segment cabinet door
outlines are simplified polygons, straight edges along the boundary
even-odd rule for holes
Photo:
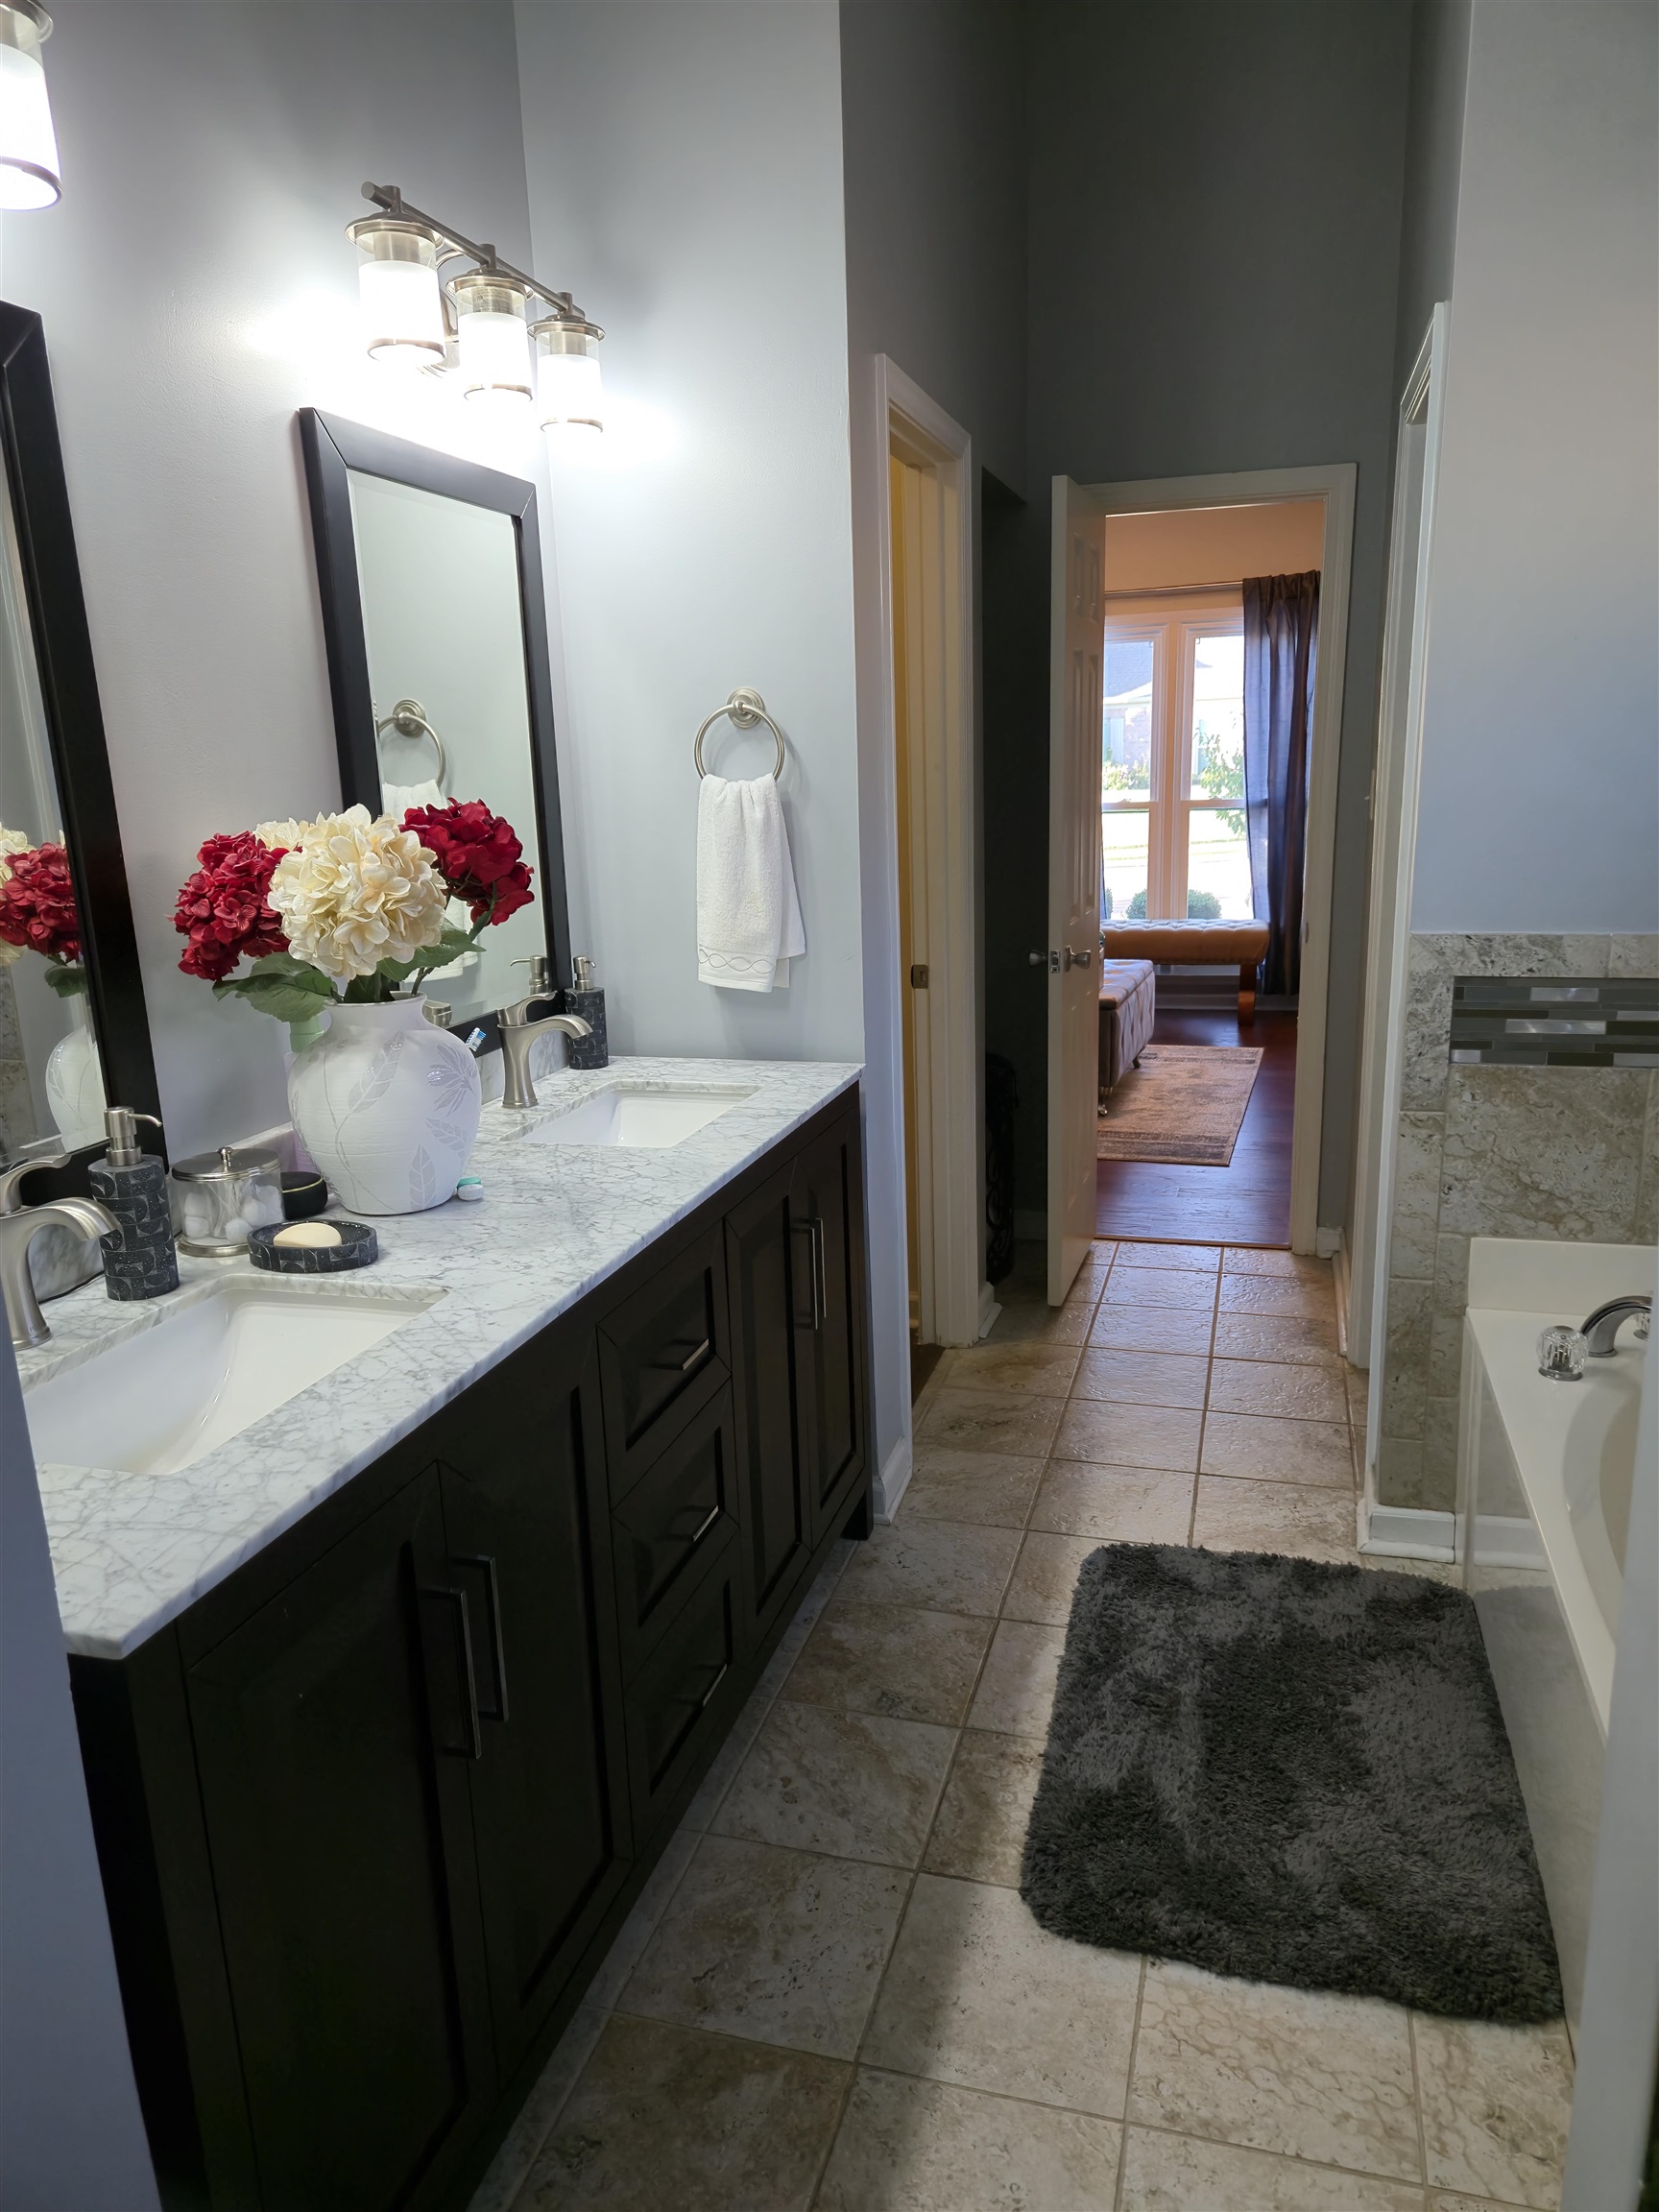
[[[633,1675],[683,1592],[699,1579],[728,1531],[735,1527],[734,1432],[729,1388],[698,1414],[632,1486],[613,1512],[613,1530],[619,1635],[624,1678]]]
[[[739,1581],[734,1545],[727,1537],[698,1583],[689,1590],[628,1686],[626,1695],[629,1764],[635,1821],[641,1839],[656,1830],[690,1771],[731,1727],[748,1686],[736,1667],[741,1646]]]
[[[264,2212],[407,2212],[435,2200],[494,2094],[465,1766],[435,1749],[422,1662],[422,1589],[445,1583],[438,1479],[429,1474],[414,1480],[188,1669],[186,1692]]]
[[[446,1416],[440,1437],[447,1581],[469,1631],[474,1710],[455,1717],[477,1755],[469,1762],[496,2059],[503,2078],[512,2073],[627,1872],[626,1791],[596,1361],[589,1334],[564,1334],[556,1326],[505,1362]]]
[[[799,1414],[795,1301],[809,1295],[801,1271],[807,1239],[794,1234],[795,1166],[781,1167],[726,1217],[727,1272],[730,1288],[732,1357],[744,1571],[744,1603],[752,1632],[763,1635],[811,1551],[811,1511]]]
[[[799,1158],[792,1203],[797,1260],[802,1270],[810,1270],[805,1300],[797,1299],[796,1320],[801,1414],[814,1548],[849,1509],[867,1466],[864,1358],[865,1316],[862,1196],[856,1118],[848,1116],[812,1142]]]
[[[727,1299],[720,1226],[715,1223],[684,1240],[666,1239],[647,1283],[606,1312],[599,1326],[599,1344],[609,1439],[609,1460],[613,1494],[619,1496],[693,1413],[717,1394],[728,1373]]]

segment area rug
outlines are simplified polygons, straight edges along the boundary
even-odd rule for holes
[[[1044,1928],[1075,1940],[1192,1963],[1222,1975],[1386,1999],[1432,2013],[1518,2024],[1558,2017],[1562,1999],[1552,1936],[1524,1806],[1473,1604],[1465,1594],[1421,1576],[1269,1555],[1121,1544],[1099,1548],[1084,1561],[1073,1600],[1052,1718],[1023,1854],[1022,1896]]]
[[[1137,1065],[1114,1087],[1097,1125],[1097,1158],[1226,1166],[1230,1162],[1264,1051],[1257,1047],[1154,1046],[1145,1046]]]

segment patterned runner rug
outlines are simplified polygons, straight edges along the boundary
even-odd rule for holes
[[[1154,1046],[1143,1048],[1139,1067],[1131,1070],[1114,1089],[1098,1123],[1097,1158],[1228,1166],[1263,1055],[1262,1047]]]

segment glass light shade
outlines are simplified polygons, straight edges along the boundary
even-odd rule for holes
[[[458,322],[460,368],[466,398],[507,410],[528,405],[532,397],[532,368],[524,289],[517,283],[487,272],[471,272],[453,280]]]
[[[52,25],[42,11],[8,0],[0,6],[0,209],[24,210],[48,207],[60,198],[60,169],[40,47]]]
[[[400,222],[378,223],[372,218],[350,226],[350,234],[368,256],[359,268],[361,325],[366,349],[372,358],[392,367],[421,369],[441,365],[445,357],[445,334],[436,266],[437,241],[433,234],[418,226]]]
[[[554,321],[537,326],[539,412],[542,428],[563,437],[588,438],[601,433],[603,426],[602,375],[595,334],[584,325]]]

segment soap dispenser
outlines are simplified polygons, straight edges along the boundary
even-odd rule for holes
[[[125,1303],[159,1296],[177,1288],[180,1283],[164,1163],[139,1147],[135,1125],[142,1120],[159,1128],[156,1118],[117,1106],[106,1110],[108,1147],[105,1159],[89,1164],[88,1174],[92,1189],[119,1224],[118,1232],[101,1238],[107,1296]]]
[[[592,1035],[569,1040],[567,1067],[578,1070],[603,1069],[609,1065],[604,991],[594,983],[594,961],[588,955],[576,955],[573,964],[574,984],[565,992],[565,1011],[589,1022]]]

